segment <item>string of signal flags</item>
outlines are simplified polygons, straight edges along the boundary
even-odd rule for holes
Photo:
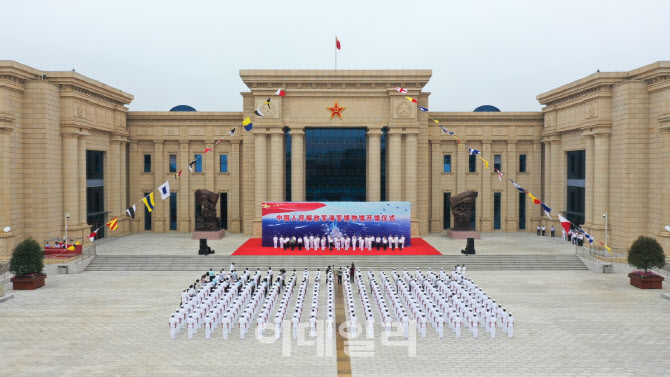
[[[118,218],[124,214],[133,219],[136,217],[137,205],[141,203],[145,205],[146,209],[150,212],[154,210],[156,203],[154,192],[159,191],[162,201],[170,197],[170,179],[179,179],[184,171],[184,169],[181,169],[164,183],[126,209],[124,213],[118,215],[103,225],[94,230],[87,236],[92,243],[99,232],[106,225],[112,232],[118,228]],[[275,96],[285,97],[286,93],[281,87],[275,92],[258,108],[253,113],[259,117],[265,117],[264,112],[272,108],[271,100]],[[237,129],[240,125],[247,131],[251,131],[253,127],[250,117],[246,117],[242,122],[231,129],[228,134],[229,137],[234,136]],[[202,154],[198,154],[188,165],[188,170],[192,172],[195,165],[202,156],[213,150],[207,147]],[[214,143],[217,145],[223,141],[225,136],[223,136]]]
[[[459,148],[471,155],[475,155],[481,159],[486,170],[489,170],[489,162],[483,158],[480,151],[469,147],[458,138],[453,131],[449,131],[445,127],[441,125],[441,129],[447,134],[452,137],[457,141]],[[604,247],[611,253],[611,248],[599,240],[595,240],[592,236],[585,232],[582,228],[561,216],[559,213],[557,215],[562,226],[568,234],[571,229],[571,225],[585,236],[591,245],[596,241]],[[509,178],[508,179],[518,191],[525,194],[531,199],[534,204],[540,205],[549,219],[552,220],[550,213],[552,212],[552,208],[551,208],[518,184],[513,180]],[[428,112],[428,108],[420,106],[417,99],[409,96],[404,96],[407,100],[416,105],[417,109],[423,112]],[[504,173],[495,167],[493,169],[498,175],[499,180],[502,181]],[[408,90],[400,87],[393,88],[401,94],[408,94]],[[435,119],[428,114],[426,114],[429,119],[438,125],[440,124],[439,120]]]

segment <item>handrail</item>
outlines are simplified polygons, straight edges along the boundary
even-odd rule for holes
[[[609,252],[604,248],[580,246],[575,245],[575,255],[583,257],[589,260],[600,264],[609,263],[616,263],[632,267],[627,261],[627,253],[623,253],[612,248],[612,253]],[[666,264],[663,268],[652,268],[651,271],[659,275],[670,279],[670,264]]]

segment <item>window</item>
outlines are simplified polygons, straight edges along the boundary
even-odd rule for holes
[[[526,154],[522,154],[520,155],[519,156],[519,172],[526,172],[526,166],[527,156]]]
[[[501,193],[497,192],[495,193],[494,194],[494,229],[497,230],[501,229]]]
[[[223,173],[227,173],[228,171],[228,158],[227,154],[221,154],[220,157],[220,172]]]
[[[496,154],[495,156],[494,154],[494,168],[498,170],[499,171],[501,171],[502,161],[501,155],[500,154]]]
[[[202,172],[202,155],[200,154],[196,154],[195,157],[195,161],[194,172]]]
[[[476,155],[469,155],[469,172],[476,172]]]
[[[526,228],[526,194],[524,193],[519,193],[519,205],[518,220],[518,224],[519,230],[525,230]]]
[[[145,154],[144,157],[144,172],[151,172],[151,155],[149,154]]]
[[[147,208],[145,204],[144,209],[145,207],[144,220],[144,230],[149,232],[152,228],[152,214]],[[145,197],[151,194],[145,191],[144,195]]]
[[[444,202],[443,203],[443,228],[448,230],[451,226],[451,221],[450,223],[451,215],[450,194],[451,193],[443,193]]]
[[[170,230],[177,230],[177,193],[172,192],[174,193],[170,193]]]
[[[169,155],[169,172],[176,172],[177,170],[177,156],[175,155]]]
[[[448,173],[452,172],[451,171],[451,155],[444,155],[444,165],[443,172]]]

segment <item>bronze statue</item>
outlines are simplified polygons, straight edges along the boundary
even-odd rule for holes
[[[455,225],[451,230],[462,231],[468,231],[473,230],[471,226],[472,208],[479,193],[471,191],[466,191],[450,198],[450,202]]]
[[[196,218],[195,231],[218,231],[221,229],[220,224],[220,218],[216,217],[216,205],[219,198],[219,194],[203,189],[198,189],[195,193],[195,197],[196,203],[202,206],[202,209],[200,213]]]

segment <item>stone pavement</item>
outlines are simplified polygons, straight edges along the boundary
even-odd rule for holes
[[[168,233],[162,234],[144,233],[142,234],[133,234],[101,241],[97,248],[97,255],[197,255],[200,241],[191,239],[191,235],[183,233]],[[482,240],[475,240],[475,248],[478,255],[513,255],[530,254],[534,255],[551,254],[575,254],[575,247],[567,242],[561,242],[560,238],[538,237],[533,233],[482,233]],[[423,238],[444,255],[461,255],[460,251],[465,247],[466,240],[452,240],[441,234],[429,234]],[[240,246],[250,238],[240,234],[228,234],[222,239],[207,242],[216,251],[216,255],[230,255]]]
[[[85,272],[78,275],[50,275],[45,287],[36,291],[14,291],[16,298],[0,305],[0,347],[3,351],[0,376],[197,375],[256,376],[336,376],[336,355],[318,356],[316,346],[298,346],[290,339],[291,357],[282,356],[286,341],[262,344],[251,336],[242,341],[235,330],[227,342],[222,339],[219,327],[212,339],[206,340],[202,330],[190,341],[183,331],[174,341],[169,338],[168,317],[179,303],[179,291],[199,276],[191,272],[164,273],[158,272]],[[498,375],[521,376],[567,375],[612,376],[667,375],[670,365],[668,354],[670,347],[670,301],[661,298],[660,291],[643,291],[629,286],[624,274],[596,274],[586,271],[469,271],[468,275],[514,315],[516,322],[514,338],[507,338],[501,331],[493,340],[481,329],[479,338],[474,340],[466,329],[458,340],[446,329],[445,338],[440,340],[430,326],[426,339],[416,338],[416,356],[410,358],[407,347],[382,345],[377,311],[374,345],[370,356],[351,353],[352,376],[373,376]],[[322,305],[326,289],[322,286]],[[306,297],[311,297],[311,284]]]

